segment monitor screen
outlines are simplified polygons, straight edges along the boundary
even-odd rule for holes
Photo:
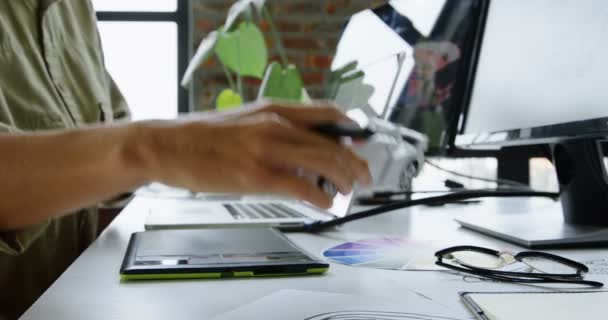
[[[479,53],[476,74],[464,125],[464,135],[458,138],[458,144],[463,145],[499,144],[509,140],[512,144],[531,143],[562,135],[574,135],[608,130],[607,121],[586,122],[595,119],[608,118],[608,43],[608,0],[565,0],[557,2],[549,0],[491,0],[487,13],[484,33]]]
[[[330,84],[333,91],[329,94],[340,105],[349,110],[356,107],[364,111],[365,115],[380,117],[426,134],[429,138],[429,154],[442,153],[447,145],[451,143],[457,131],[458,118],[462,112],[462,103],[466,88],[471,62],[473,46],[479,24],[481,0],[394,0],[385,5],[355,14],[348,22],[340,39],[332,67],[332,80],[340,85]],[[343,73],[346,66],[354,67]]]
[[[462,99],[465,93],[468,71],[471,61],[473,44],[479,20],[479,1],[471,0],[395,0],[390,2],[392,9],[381,7],[374,12],[412,48],[412,54],[407,56],[397,81],[396,87],[401,89],[399,94],[394,94],[388,104],[387,119],[425,134],[429,137],[429,153],[434,154],[441,153],[455,135],[459,116],[462,110]]]

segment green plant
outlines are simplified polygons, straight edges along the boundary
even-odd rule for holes
[[[300,73],[295,65],[289,63],[283,47],[280,35],[264,0],[238,0],[231,6],[225,24],[208,35],[201,43],[182,81],[183,86],[189,85],[192,75],[197,68],[215,55],[225,72],[230,87],[221,91],[216,100],[216,109],[225,110],[242,105],[244,101],[243,88],[243,77],[249,77],[262,80],[262,84],[259,90],[258,98],[270,98],[302,102],[308,100]],[[264,35],[259,26],[262,21],[266,22],[270,29],[270,33],[280,58],[279,62],[275,61],[269,62],[268,51]]]

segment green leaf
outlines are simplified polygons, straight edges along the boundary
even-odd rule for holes
[[[268,66],[259,94],[259,98],[270,98],[281,99],[300,102],[301,101],[303,86],[303,82],[299,72],[295,66],[291,64],[285,69],[277,62],[273,62]]]
[[[205,38],[201,42],[197,49],[195,54],[191,60],[183,77],[181,84],[184,88],[188,86],[192,79],[194,73],[198,68],[198,67],[206,62],[214,51],[216,44],[218,40],[218,31],[213,31]]]
[[[429,148],[432,150],[439,150],[442,135],[444,131],[446,125],[445,121],[445,117],[441,110],[437,111],[429,109],[424,109],[419,112],[415,115],[416,121],[421,126],[415,129],[427,135],[429,139]]]
[[[352,72],[356,70],[358,66],[358,61],[353,61],[349,63],[332,71],[332,72],[331,76],[337,77],[341,77],[346,74]]]
[[[306,89],[304,88],[302,88],[302,92],[301,96],[300,101],[302,104],[311,104],[313,101],[311,97],[309,95]]]
[[[261,30],[256,25],[246,22],[242,22],[237,29],[231,32],[221,31],[217,43],[215,47],[215,51],[222,63],[232,71],[241,76],[249,76],[261,79],[267,64],[268,58],[268,52],[266,46],[265,39]]]
[[[370,99],[373,95],[375,91],[374,87],[368,84],[364,83],[364,76],[359,76],[341,84],[335,96],[334,101],[340,108],[342,111],[346,112],[353,109],[359,109],[365,113],[369,117],[376,117],[381,116],[370,106]]]
[[[239,107],[244,103],[242,97],[231,89],[224,89],[218,96],[216,102],[216,109],[219,111],[223,111],[233,109]]]
[[[346,65],[331,71],[329,78],[329,83],[328,87],[329,97],[333,99],[336,95],[339,88],[342,83],[349,81],[357,77],[362,75],[357,72],[358,61],[354,61]]]
[[[260,12],[263,8],[265,4],[265,0],[239,0],[234,3],[229,10],[226,22],[224,28],[226,30],[230,30],[234,24],[241,15],[245,13],[253,6]]]

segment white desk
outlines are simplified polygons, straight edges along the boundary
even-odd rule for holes
[[[159,200],[140,197],[134,200],[100,237],[25,314],[21,319],[61,319],[65,320],[102,319],[206,319],[241,306],[280,289],[295,289],[379,296],[397,296],[407,290],[414,291],[454,310],[454,316],[471,317],[459,303],[458,291],[526,290],[531,287],[508,284],[497,284],[475,281],[465,281],[462,276],[444,272],[416,271],[392,271],[358,268],[334,264],[326,276],[262,279],[156,281],[120,283],[119,270],[130,234],[143,229],[143,223],[149,207]],[[421,207],[392,213],[348,224],[337,231],[321,235],[295,234],[288,235],[294,242],[313,253],[319,253],[330,246],[349,240],[382,236],[396,236],[422,240],[443,240],[447,246],[464,244],[488,246],[499,249],[513,246],[460,228],[452,219],[459,214],[483,215],[488,212],[500,212],[506,214],[517,214],[552,205],[551,200],[537,199],[508,199],[492,200],[488,199],[477,205],[453,205],[435,208]],[[607,250],[561,250],[556,253],[579,259],[608,255]],[[608,280],[600,276],[594,279]]]

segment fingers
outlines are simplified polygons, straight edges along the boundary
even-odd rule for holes
[[[273,100],[264,100],[228,111],[200,113],[195,113],[179,118],[183,121],[201,121],[214,122],[237,121],[244,117],[248,117],[255,114],[262,113],[273,113],[290,121],[295,125],[303,127],[310,127],[318,124],[349,121],[353,121],[343,113],[337,109],[337,105],[329,101],[320,101],[318,100],[306,105],[294,102]]]
[[[265,102],[261,108],[260,106],[260,111],[274,113],[290,121],[295,125],[303,127],[310,127],[319,124],[328,123],[353,121],[343,113],[337,109],[337,107],[334,103],[325,101],[317,101],[310,105],[295,104],[287,102],[281,102],[271,101],[269,102]]]
[[[371,183],[371,177],[367,161],[358,156],[349,148],[324,137],[304,129],[277,126],[272,133],[272,147],[266,148],[264,155],[272,163],[283,166],[287,164],[319,174],[331,180],[344,193],[350,192],[355,182],[367,185]]]
[[[332,203],[332,199],[319,188],[303,178],[283,170],[275,170],[271,171],[267,171],[262,183],[265,186],[266,192],[285,195],[308,202],[321,208],[327,209],[331,207]]]
[[[300,169],[307,173],[313,173],[324,177],[333,182],[334,184],[342,194],[347,194],[351,192],[354,184],[357,180],[356,176],[350,171],[345,163],[346,161],[334,152],[325,152],[309,148],[301,148],[295,152],[284,153],[282,150],[288,149],[278,146],[273,149],[273,155],[268,157],[268,163],[277,168],[290,169]],[[278,152],[281,153],[281,157],[276,156]]]
[[[236,119],[229,119],[223,122],[226,124],[251,125],[255,124],[262,125],[270,126],[277,125],[283,127],[293,127],[293,124],[287,119],[283,117],[278,114],[270,112],[257,112],[257,113]]]
[[[220,121],[189,121],[177,124],[178,138],[169,140],[182,141],[172,154],[170,161],[176,161],[172,171],[161,176],[168,177],[163,182],[209,192],[229,192],[250,193],[267,192],[284,194],[306,201],[323,208],[331,207],[331,198],[313,182],[304,177],[298,176],[297,172],[302,171],[323,177],[334,183],[341,193],[349,193],[355,183],[370,184],[371,178],[367,163],[345,145],[310,130],[316,124],[349,120],[346,116],[329,104],[318,103],[316,107],[284,105],[266,105],[256,110],[251,108],[239,116],[225,118]],[[200,166],[201,161],[207,164]],[[201,136],[205,138],[201,144]]]

